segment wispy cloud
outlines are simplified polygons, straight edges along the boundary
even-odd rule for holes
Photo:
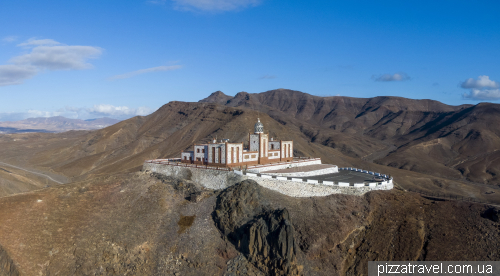
[[[97,58],[102,54],[102,49],[98,47],[88,46],[71,46],[63,44],[51,39],[31,39],[27,41],[19,44],[16,46],[31,49],[30,53],[11,58],[6,65],[0,65],[0,86],[20,84],[26,79],[33,77],[38,73],[44,70],[75,70],[88,69],[93,67],[87,60]]]
[[[113,76],[107,79],[109,80],[113,80],[130,78],[139,75],[154,72],[165,71],[169,71],[176,70],[182,68],[182,66],[180,65],[174,65],[170,66],[161,66],[150,68],[137,70],[137,71],[130,72],[123,74]]]
[[[261,0],[172,0],[174,4],[174,7],[181,10],[202,11],[216,12],[219,11],[235,11],[240,10],[251,7],[255,7],[261,3]]]
[[[373,79],[376,81],[388,82],[393,81],[404,81],[412,79],[405,73],[401,72],[400,73],[390,74],[384,74],[377,76],[372,76],[372,80]]]
[[[46,46],[61,45],[61,43],[51,39],[38,39],[32,38],[24,42],[17,45],[17,46],[21,47],[40,46],[44,45]]]
[[[66,107],[59,109],[56,111],[30,110],[23,112],[0,113],[0,121],[14,121],[23,120],[28,118],[62,116],[73,119],[82,119],[82,120],[99,118],[103,117],[107,117],[122,120],[137,116],[144,116],[156,111],[148,107],[143,107],[133,108],[125,106],[116,106],[108,104],[99,104],[89,108]]]
[[[164,5],[166,1],[167,0],[148,0],[150,1],[146,1],[149,3],[159,5]]]
[[[6,37],[5,37],[1,40],[4,42],[10,43],[13,42],[17,41],[18,37],[16,36],[8,36]]]
[[[23,65],[10,64],[8,65],[0,65],[0,86],[15,85],[20,84],[26,79],[32,78],[34,76],[38,73],[38,69],[36,67]]]
[[[274,75],[265,75],[261,77],[259,78],[261,79],[273,79],[278,78]]]
[[[484,76],[479,76],[477,80],[472,78],[470,78],[461,83],[461,87],[466,89],[470,89],[470,91],[462,95],[464,99],[475,100],[494,100],[492,101],[500,100],[500,83],[492,80],[490,80],[489,76],[483,75]]]

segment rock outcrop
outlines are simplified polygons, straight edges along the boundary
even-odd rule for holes
[[[10,258],[6,251],[0,246],[0,276],[16,276],[20,275],[14,263]]]
[[[233,245],[255,266],[267,275],[300,275],[301,267],[297,265],[297,247],[295,241],[295,231],[293,226],[287,209],[273,209],[268,205],[259,201],[263,198],[257,183],[251,180],[246,180],[226,190],[219,195],[213,216],[217,226]]]

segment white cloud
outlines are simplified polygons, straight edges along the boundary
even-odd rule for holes
[[[17,46],[21,47],[38,46],[47,45],[51,46],[56,45],[61,45],[61,43],[51,39],[36,39],[32,38],[24,42],[17,45]]]
[[[41,69],[58,70],[79,70],[92,68],[92,64],[86,63],[86,60],[98,57],[102,52],[100,48],[89,46],[38,46],[33,49],[31,53],[12,58],[10,62],[17,64],[33,65]]]
[[[89,113],[97,115],[114,116],[130,116],[128,115],[134,116],[138,115],[142,116],[150,114],[153,110],[147,107],[131,108],[130,108],[126,106],[115,106],[107,104],[102,104],[98,105],[94,105],[92,108],[88,109]]]
[[[489,76],[483,75],[484,76],[479,76],[477,80],[470,78],[461,83],[461,87],[466,89],[470,89],[470,91],[462,95],[464,99],[475,100],[482,100],[491,101],[500,100],[500,83],[492,80],[490,80]]]
[[[477,80],[470,78],[465,81],[461,83],[461,87],[464,88],[472,89],[474,88],[478,89],[485,88],[498,88],[500,87],[500,83],[492,80],[490,80],[489,76],[483,75],[484,76],[479,76]]]
[[[125,106],[115,106],[107,104],[99,104],[89,108],[65,107],[55,111],[29,110],[25,112],[18,112],[0,113],[0,121],[12,121],[23,120],[28,118],[62,116],[73,119],[82,119],[82,120],[99,118],[103,117],[107,117],[122,120],[137,116],[144,116],[156,111],[148,107],[143,107],[133,108]]]
[[[131,77],[147,73],[162,71],[169,71],[179,69],[183,67],[180,65],[173,65],[171,66],[160,66],[151,68],[143,69],[119,75],[112,76],[107,80],[113,80],[131,78]]]
[[[396,73],[392,75],[390,74],[383,74],[377,77],[376,76],[372,76],[372,78],[376,81],[381,81],[385,82],[394,81],[405,81],[410,79],[410,78],[406,73],[400,72],[402,73]]]
[[[26,79],[28,79],[36,75],[38,71],[36,67],[28,65],[20,65],[13,64],[9,65],[0,65],[0,86],[3,86],[20,84]]]
[[[178,9],[185,10],[213,11],[227,11],[240,10],[245,8],[252,7],[259,5],[262,2],[259,0],[171,0],[174,2],[174,6]]]
[[[464,98],[472,100],[500,100],[500,89],[470,89],[472,90],[468,93],[464,93],[463,96]]]
[[[5,37],[1,40],[4,42],[10,43],[15,41],[19,38],[16,36],[9,36]]]
[[[30,53],[11,58],[9,61],[10,64],[0,65],[0,86],[20,84],[26,79],[33,77],[38,73],[44,70],[79,70],[92,68],[92,66],[87,60],[99,57],[102,52],[102,48],[90,46],[74,46],[64,45],[52,39],[32,39],[16,45],[20,47],[26,47],[31,49]]]

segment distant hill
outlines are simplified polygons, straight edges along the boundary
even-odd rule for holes
[[[458,195],[470,195],[469,182],[491,185],[473,187],[475,197],[490,201],[498,196],[489,190],[498,185],[500,175],[496,171],[499,166],[500,133],[498,129],[489,126],[497,125],[499,105],[489,104],[450,106],[433,100],[415,100],[397,97],[354,98],[348,97],[320,97],[297,91],[280,89],[256,94],[242,92],[233,97],[225,95],[219,91],[199,102],[169,102],[148,116],[138,116],[99,130],[78,133],[72,132],[57,134],[21,134],[15,137],[0,137],[0,154],[6,163],[17,164],[29,163],[41,170],[46,169],[63,175],[73,180],[79,180],[99,175],[140,170],[145,159],[178,157],[182,150],[190,149],[194,143],[208,142],[214,137],[227,138],[235,142],[246,142],[258,116],[264,124],[265,131],[277,139],[292,139],[295,145],[294,150],[295,155],[321,157],[324,163],[358,167],[393,175],[403,187],[428,191],[450,191]],[[19,156],[31,156],[20,163]]]
[[[0,122],[0,133],[15,133],[38,132],[63,132],[71,130],[91,130],[100,129],[117,123],[121,120],[112,119],[107,117],[87,120],[71,119],[59,116],[44,118],[45,117],[36,118],[30,118],[19,121],[14,121]]]

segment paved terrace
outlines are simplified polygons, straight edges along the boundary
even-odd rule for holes
[[[324,169],[336,167],[334,165],[328,164],[317,164],[315,165],[310,165],[306,166],[289,168],[276,170],[267,171],[264,173],[289,173],[302,172],[306,172]]]
[[[342,182],[353,183],[374,182],[373,179],[373,175],[367,174],[367,173],[351,171],[343,170],[341,170],[337,173],[329,174],[313,176],[307,176],[307,179],[309,179],[325,181]]]

